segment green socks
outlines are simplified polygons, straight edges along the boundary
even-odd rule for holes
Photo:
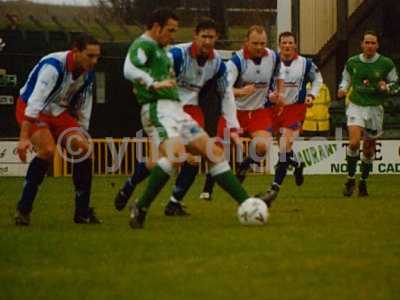
[[[155,167],[151,170],[146,189],[142,195],[139,199],[137,204],[139,208],[146,210],[151,204],[156,197],[168,181],[170,177],[170,175],[165,169],[162,165],[161,167],[159,161]],[[172,166],[171,169],[172,171]]]
[[[224,190],[240,204],[250,197],[242,186],[241,184],[230,168],[229,164],[225,161],[214,166],[210,169],[210,173],[221,188]]]

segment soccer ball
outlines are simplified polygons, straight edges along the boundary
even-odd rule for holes
[[[263,225],[267,222],[269,215],[267,206],[264,201],[258,198],[249,198],[243,202],[239,207],[237,212],[240,223],[247,226],[257,226]]]

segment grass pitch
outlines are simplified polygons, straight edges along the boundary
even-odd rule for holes
[[[42,186],[35,204],[31,228],[16,228],[12,221],[16,201],[19,196],[23,180],[19,178],[0,178],[0,299],[400,299],[400,192],[398,176],[372,176],[369,185],[370,197],[343,199],[341,192],[344,176],[308,176],[302,188],[295,187],[292,177],[287,178],[278,199],[271,210],[270,220],[266,226],[248,228],[240,225],[236,217],[236,204],[218,188],[212,202],[197,200],[204,178],[200,176],[185,202],[192,216],[185,218],[163,217],[163,209],[172,187],[166,187],[153,205],[143,231],[134,231],[128,227],[127,211],[117,212],[113,207],[113,196],[124,181],[123,177],[98,177],[94,179],[93,204],[105,224],[89,226],[76,225],[72,222],[73,206],[73,191],[71,178],[47,178]],[[249,176],[244,184],[252,194],[261,191],[272,181],[269,176]],[[143,189],[141,185],[136,194]]]

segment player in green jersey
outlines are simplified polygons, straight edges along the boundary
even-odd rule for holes
[[[366,181],[372,168],[372,163],[374,159],[376,139],[382,134],[384,113],[382,105],[387,97],[399,91],[399,81],[397,72],[393,61],[389,58],[379,54],[377,51],[379,47],[379,37],[374,31],[367,31],[362,35],[361,45],[362,53],[349,58],[345,66],[343,73],[343,78],[338,91],[338,98],[344,98],[351,87],[352,91],[349,98],[350,101],[346,111],[349,140],[349,144],[346,155],[348,170],[348,177],[343,191],[343,195],[349,197],[353,194],[356,185],[355,176],[357,163],[360,157],[360,142],[363,138],[363,145],[361,161],[361,179],[358,185],[359,196],[368,196]]]
[[[221,148],[214,144],[201,127],[185,112],[179,98],[171,61],[167,54],[165,47],[172,42],[178,27],[178,19],[172,11],[167,9],[161,9],[151,13],[146,32],[132,43],[126,58],[124,66],[124,76],[134,83],[134,90],[141,107],[141,117],[143,128],[153,143],[159,150],[159,159],[150,172],[147,187],[137,201],[132,203],[130,209],[130,226],[135,229],[143,227],[147,211],[154,199],[180,164],[186,160],[186,151],[204,156],[210,163],[211,167],[210,172],[218,184],[234,198],[240,204],[249,197],[232,172]]]

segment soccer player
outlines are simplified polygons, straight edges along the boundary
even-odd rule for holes
[[[200,154],[208,159],[211,166],[210,172],[218,184],[234,198],[240,204],[249,197],[247,193],[233,174],[227,161],[225,161],[222,149],[212,142],[204,131],[183,109],[174,75],[171,71],[173,67],[172,61],[168,56],[165,46],[171,43],[178,28],[178,18],[170,9],[161,9],[153,12],[150,16],[145,33],[133,42],[128,52],[124,66],[124,74],[126,78],[132,81],[136,92],[137,100],[141,106],[141,116],[143,128],[154,144],[158,146],[161,157],[150,172],[147,187],[137,202],[133,202],[130,208],[130,226],[134,229],[143,228],[146,215],[150,205],[179,165],[186,159],[186,149],[194,154]]]
[[[347,60],[343,73],[343,78],[338,91],[338,98],[344,98],[351,87],[352,91],[349,98],[349,104],[346,111],[349,140],[349,144],[346,155],[348,171],[348,178],[344,186],[343,195],[349,197],[354,193],[356,183],[355,178],[357,164],[360,157],[359,149],[361,140],[363,140],[363,145],[361,161],[361,179],[358,185],[358,195],[362,197],[368,196],[367,186],[366,181],[372,168],[372,164],[375,156],[375,146],[376,140],[383,132],[383,116],[384,118],[383,103],[388,95],[399,92],[399,78],[393,61],[389,58],[379,54],[377,51],[379,47],[379,38],[376,32],[371,31],[367,31],[362,35],[361,45],[362,53],[351,57]]]
[[[201,88],[205,85],[207,81],[213,78],[217,80],[217,88],[222,100],[222,114],[227,122],[231,140],[238,145],[241,142],[238,134],[239,124],[237,120],[235,102],[232,89],[228,84],[228,75],[226,66],[219,55],[214,49],[215,43],[218,37],[217,28],[215,23],[212,19],[205,18],[198,23],[195,30],[193,42],[186,44],[178,45],[170,50],[172,54],[175,72],[177,79],[178,93],[184,107],[184,111],[190,115],[204,129],[204,118],[203,113],[199,105],[199,96]],[[181,166],[181,170],[178,176],[169,202],[166,207],[165,212],[166,215],[186,215],[185,211],[180,203],[190,187],[193,183],[198,172],[198,163],[191,157]]]
[[[205,124],[204,116],[199,104],[199,97],[200,91],[206,83],[213,78],[217,80],[218,90],[222,99],[222,112],[224,116],[228,121],[228,126],[230,130],[231,139],[238,143],[240,142],[238,133],[239,125],[236,116],[236,111],[232,89],[227,86],[227,71],[226,66],[219,54],[214,49],[215,43],[218,38],[217,28],[215,22],[209,18],[202,18],[198,23],[194,31],[193,42],[174,46],[169,51],[172,57],[174,71],[177,78],[177,85],[179,97],[183,105],[183,110],[197,122],[200,127],[204,128]],[[189,155],[187,160],[182,164],[181,169],[176,181],[170,200],[165,209],[165,215],[170,216],[184,216],[188,215],[181,202],[190,187],[193,183],[198,172],[198,163],[194,157]],[[128,179],[124,186],[118,193],[116,197],[115,204],[118,210],[121,210],[126,204],[136,185],[149,175],[148,167],[144,162],[140,162],[132,177]],[[137,176],[142,172],[146,176]]]
[[[319,89],[322,83],[322,77],[317,67],[311,60],[299,55],[296,50],[296,36],[291,32],[284,32],[279,35],[279,44],[281,64],[281,71],[283,74],[284,82],[283,101],[279,103],[274,103],[268,100],[267,105],[271,121],[269,131],[279,130],[281,135],[279,142],[279,159],[275,169],[275,175],[270,190],[260,197],[270,206],[277,196],[290,164],[295,168],[294,174],[297,185],[302,185],[304,180],[303,171],[304,163],[297,161],[292,150],[294,140],[299,135],[299,131],[304,120],[306,111],[306,105],[312,105],[313,100],[319,92]],[[311,91],[307,94],[306,84],[311,81]]]
[[[15,219],[16,225],[29,225],[33,203],[39,187],[47,172],[56,147],[56,141],[69,146],[73,153],[79,153],[73,166],[73,180],[75,187],[75,207],[74,222],[79,224],[100,223],[93,210],[89,207],[92,175],[91,160],[88,156],[89,142],[83,131],[88,130],[92,104],[92,93],[94,78],[94,68],[98,61],[101,51],[99,42],[89,35],[80,35],[73,44],[72,50],[68,51],[52,53],[42,58],[31,71],[25,84],[20,91],[20,96],[17,102],[16,117],[21,129],[17,152],[21,160],[25,162],[28,149],[33,148],[37,154],[30,163],[26,176],[22,194],[17,206]]]
[[[272,122],[270,112],[265,108],[266,100],[276,78],[277,91],[272,96],[276,98],[282,93],[283,85],[282,75],[280,75],[280,58],[275,52],[267,47],[267,34],[263,27],[255,25],[249,28],[246,39],[244,48],[234,54],[230,61],[227,64],[229,72],[229,85],[233,87],[236,103],[238,120],[243,134],[248,134],[255,142],[255,151],[258,157],[263,157],[267,151],[267,146],[272,139],[271,133],[269,130]],[[237,168],[236,174],[241,182],[245,180],[245,175],[252,163],[257,163],[250,154]],[[201,196],[204,199],[210,199],[213,187],[213,181],[208,175]],[[225,119],[221,118],[218,125],[218,136],[222,136],[225,125]]]

